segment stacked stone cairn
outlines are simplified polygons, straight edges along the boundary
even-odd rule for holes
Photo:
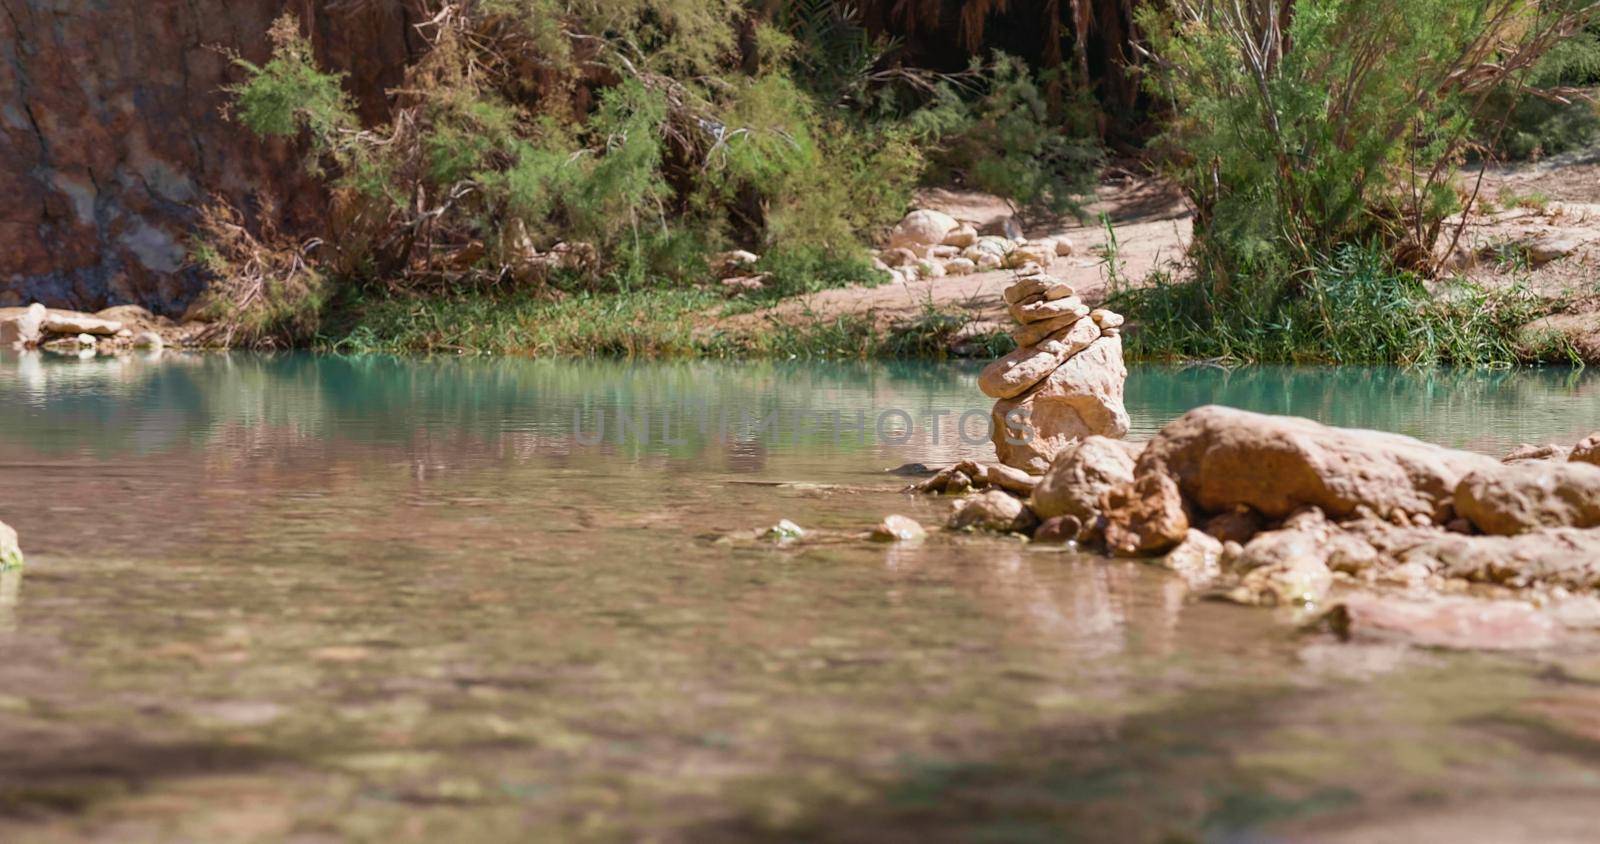
[[[979,388],[997,401],[992,412],[993,440],[1000,463],[1037,476],[1044,473],[1057,453],[1073,442],[1089,436],[1124,437],[1130,424],[1123,400],[1126,369],[1123,363],[1120,330],[1124,317],[1109,310],[1088,308],[1075,294],[1074,289],[1036,268],[1024,270],[1003,293],[1010,315],[1019,325],[1011,332],[1018,349],[988,365],[979,376]]]
[[[1060,491],[1041,490],[1041,480],[1057,457],[1084,451],[1076,445],[1095,444],[1094,455],[1106,450],[1131,468],[1131,460],[1117,440],[1126,435],[1130,423],[1122,400],[1127,368],[1123,365],[1120,330],[1124,318],[1112,311],[1086,307],[1071,287],[1034,266],[1020,271],[1003,295],[1011,315],[1019,325],[1012,332],[1019,348],[986,367],[979,376],[980,390],[997,400],[992,412],[993,439],[999,463],[990,464],[961,460],[913,487],[917,491],[950,495],[985,489],[981,497],[958,502],[950,525],[957,528],[978,527],[1005,532],[1028,532],[1035,523],[1033,507],[1045,518],[1063,515]],[[1081,507],[1080,522],[1093,519],[1087,509]],[[1063,538],[1077,538],[1079,527],[1072,527]],[[1071,488],[1084,485],[1061,481]]]

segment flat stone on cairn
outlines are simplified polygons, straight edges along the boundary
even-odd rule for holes
[[[1038,270],[1022,274],[1003,294],[1018,328],[1012,331],[1019,348],[985,368],[978,378],[981,391],[999,400],[992,411],[993,439],[1000,463],[1041,475],[1059,450],[1086,436],[1123,437],[1130,423],[1122,400],[1126,369],[1122,360],[1120,329],[1124,318],[1106,309],[1092,310],[1078,299],[1071,287]]]

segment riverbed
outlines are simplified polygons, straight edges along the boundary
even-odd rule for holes
[[[918,547],[886,547],[851,538],[891,512],[939,525],[948,504],[898,492],[910,478],[886,470],[990,455],[975,367],[940,363],[658,363],[167,354],[120,358],[0,354],[0,518],[18,530],[30,564],[0,578],[0,840],[632,840],[1053,841],[1585,839],[1600,790],[1600,656],[1569,652],[1498,656],[1343,642],[1275,612],[1194,599],[1178,579],[1151,565],[1038,549],[1012,538],[936,535]],[[1211,402],[1398,432],[1494,455],[1522,442],[1573,441],[1600,421],[1600,373],[1555,369],[1481,372],[1132,366],[1127,401],[1137,439],[1189,408]],[[728,538],[788,518],[812,535],[790,546]]]

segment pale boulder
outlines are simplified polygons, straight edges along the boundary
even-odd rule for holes
[[[1558,236],[1547,236],[1532,241],[1525,244],[1526,253],[1530,263],[1535,267],[1539,267],[1562,258],[1578,250],[1581,245],[1580,241],[1574,238]]]
[[[976,260],[976,253],[986,253],[1003,258],[1017,247],[1015,243],[1002,237],[990,236],[984,236],[978,238],[973,244],[963,250],[963,255]]]
[[[1434,574],[1473,581],[1518,586],[1541,584],[1583,590],[1600,587],[1600,529],[1555,528],[1528,532],[1513,536],[1471,536],[1443,531],[1420,541],[1413,541],[1396,551],[1397,563],[1404,565],[1417,565]]]
[[[155,350],[159,350],[163,348],[165,343],[160,334],[150,331],[146,331],[135,335],[132,339],[132,345],[136,348],[145,348]]]
[[[1162,566],[1178,574],[1192,586],[1204,585],[1216,579],[1220,573],[1220,561],[1223,554],[1223,543],[1204,532],[1191,528],[1182,542],[1168,552],[1161,562]]]
[[[1055,253],[1057,257],[1067,257],[1073,255],[1075,251],[1075,247],[1072,241],[1068,238],[1063,236],[1055,239]]]
[[[1124,323],[1124,317],[1118,313],[1102,308],[1093,310],[1089,314],[1090,318],[1104,329],[1112,329],[1121,327]]]
[[[925,529],[914,519],[902,515],[892,514],[887,516],[871,531],[870,536],[874,541],[887,542],[915,543],[924,540],[927,535]]]
[[[747,275],[749,270],[759,261],[759,256],[751,252],[743,250],[731,250],[713,255],[710,262],[719,279],[740,275]]]
[[[902,247],[885,250],[880,257],[889,267],[903,267],[915,265],[920,259],[917,253],[911,249]]]
[[[1032,323],[1071,315],[1075,319],[1087,316],[1090,309],[1075,296],[1053,300],[1045,299],[1012,304],[1008,308],[1009,312],[1016,321],[1025,325]]]
[[[0,570],[22,566],[24,562],[17,534],[14,529],[0,521]]]
[[[1008,305],[1022,303],[1034,297],[1040,296],[1051,287],[1053,280],[1049,276],[1041,275],[1036,275],[1023,278],[1005,288],[1002,292],[1002,298]]]
[[[84,334],[104,336],[114,335],[123,328],[123,324],[119,321],[101,319],[73,312],[57,311],[50,311],[44,323],[44,331],[49,334],[62,335],[77,335]]]
[[[1051,241],[1029,241],[1019,245],[1007,255],[1007,267],[1021,267],[1031,263],[1043,267],[1048,267],[1055,259],[1055,244]]]
[[[960,225],[956,220],[943,212],[927,209],[920,209],[911,212],[891,231],[889,241],[890,248],[913,248],[920,252],[932,246],[941,244],[948,235]]]
[[[1010,332],[1019,347],[1036,345],[1046,339],[1071,328],[1082,322],[1093,325],[1090,321],[1083,320],[1075,313],[1070,313],[1057,317],[1017,326]],[[1097,328],[1095,333],[1098,337],[1102,332]]]
[[[48,311],[42,304],[34,303],[16,317],[0,322],[0,348],[7,348],[17,345],[32,347],[39,344],[43,338],[44,326],[48,316]]]

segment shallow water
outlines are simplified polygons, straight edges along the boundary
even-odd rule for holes
[[[937,364],[646,364],[165,355],[154,361],[0,356],[0,517],[20,531],[30,566],[0,578],[0,840],[1053,840],[1583,840],[1591,834],[1600,776],[1600,660],[1581,653],[1499,656],[1343,644],[1268,612],[1194,600],[1177,580],[1152,567],[1038,550],[1001,538],[936,536],[918,548],[884,548],[849,538],[891,511],[938,524],[944,504],[901,495],[888,467],[987,454],[974,440],[985,408],[971,367]],[[1397,431],[1495,454],[1522,441],[1571,440],[1600,424],[1600,374],[1552,371],[1418,374],[1389,370],[1142,368],[1131,373],[1128,402],[1140,437],[1193,405],[1216,402]],[[814,539],[788,548],[718,538],[791,518]]]

